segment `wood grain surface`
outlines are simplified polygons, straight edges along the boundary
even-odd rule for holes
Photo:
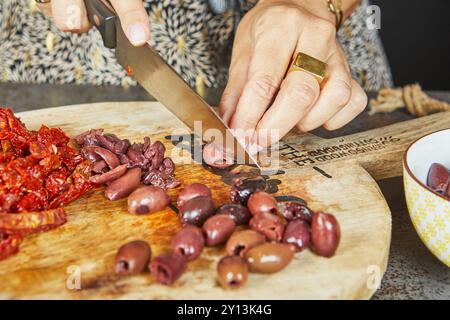
[[[225,291],[216,284],[216,263],[223,254],[223,248],[207,248],[200,259],[189,264],[188,270],[172,287],[156,284],[148,273],[128,278],[117,277],[113,272],[115,252],[121,244],[134,239],[145,239],[151,244],[154,255],[170,250],[170,240],[180,227],[176,212],[172,209],[146,216],[135,216],[127,213],[125,200],[110,202],[104,198],[102,188],[90,193],[68,207],[69,219],[67,224],[53,231],[27,237],[21,246],[20,253],[0,263],[0,298],[7,299],[117,299],[362,299],[368,299],[376,289],[376,283],[385,271],[389,251],[391,220],[389,209],[375,181],[359,163],[378,177],[395,175],[401,162],[401,154],[411,139],[448,123],[449,114],[424,118],[427,125],[421,130],[407,123],[421,124],[415,120],[389,127],[333,140],[324,140],[309,135],[299,136],[292,132],[284,141],[281,152],[284,173],[269,177],[279,185],[277,195],[292,195],[304,198],[312,209],[329,211],[338,217],[341,227],[342,239],[336,256],[330,259],[318,257],[308,251],[296,255],[292,263],[283,271],[269,276],[252,274],[246,286],[238,291]],[[230,188],[223,176],[196,163],[188,163],[191,155],[165,138],[170,134],[190,134],[183,124],[157,102],[131,102],[127,103],[103,103],[55,108],[21,113],[21,117],[28,127],[36,129],[41,123],[60,127],[72,136],[92,128],[101,128],[133,141],[141,141],[146,136],[163,141],[177,165],[176,176],[186,185],[193,182],[203,182],[211,188],[216,205],[226,202]],[[366,144],[381,145],[380,149],[366,152],[358,145],[341,146],[352,142],[362,144],[361,139],[373,139]],[[81,286],[79,290],[72,289],[73,271],[80,271]],[[341,154],[342,158],[317,158],[338,151],[340,145],[349,155]],[[173,204],[180,189],[169,191]],[[319,149],[335,146],[327,152]]]
[[[320,167],[326,164],[331,164],[341,162],[351,163],[356,162],[369,172],[376,181],[402,175],[402,163],[401,159],[406,148],[413,142],[419,138],[430,133],[444,129],[450,128],[450,112],[443,112],[424,117],[406,121],[375,129],[340,137],[329,139],[325,139],[309,134],[303,134],[294,130],[286,136],[281,144],[281,165],[288,168]]]

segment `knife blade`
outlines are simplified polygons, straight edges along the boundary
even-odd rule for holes
[[[258,163],[255,159],[234,136],[226,125],[203,98],[199,96],[157,52],[148,44],[138,47],[132,45],[127,38],[111,5],[101,0],[86,0],[86,4],[89,20],[99,29],[106,47],[115,48],[116,59],[140,85],[162,104],[191,130],[207,142],[213,137],[228,150],[232,149],[236,164],[254,164],[259,167]],[[202,132],[197,132],[200,124]]]

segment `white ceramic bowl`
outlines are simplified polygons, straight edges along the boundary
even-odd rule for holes
[[[404,179],[405,192],[409,213],[415,228],[422,240],[432,253],[448,266],[450,267],[450,201],[441,195],[434,192],[427,187],[426,183],[429,169],[433,163],[441,163],[450,169],[450,129],[446,129],[425,136],[412,143],[405,153],[403,161]]]

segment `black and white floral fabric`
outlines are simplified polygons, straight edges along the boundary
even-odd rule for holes
[[[93,29],[87,33],[78,35],[59,31],[43,14],[38,11],[34,0],[0,0],[0,81],[43,83],[70,83],[104,85],[135,85],[135,81],[116,63],[113,51],[103,47],[99,33]],[[236,0],[241,10],[237,13],[235,9],[226,11],[222,14],[214,14],[207,0],[145,0],[145,6],[151,18],[152,32],[151,44],[164,58],[192,86],[202,93],[207,88],[224,86],[227,78],[227,57],[230,52],[230,45],[238,19],[256,4],[256,0]],[[368,0],[363,0],[361,5],[346,22],[338,36],[346,54],[354,77],[368,90],[376,90],[384,86],[392,86],[392,78],[386,58],[376,30],[369,30],[366,26]]]

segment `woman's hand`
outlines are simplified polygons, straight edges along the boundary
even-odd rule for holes
[[[132,44],[137,46],[146,43],[150,38],[150,21],[143,4],[143,0],[109,0],[113,6],[119,17],[124,31]],[[87,17],[85,5],[83,0],[52,0],[50,3],[38,4],[39,9],[47,16],[52,17],[56,26],[63,31],[72,32],[85,32],[89,30],[91,26]]]
[[[352,78],[343,51],[337,42],[334,15],[329,12],[325,1],[311,0],[262,0],[244,16],[238,28],[234,45],[228,83],[220,104],[220,113],[226,123],[233,129],[246,131],[243,138],[248,142],[262,146],[267,146],[276,142],[297,125],[300,130],[304,132],[323,126],[329,130],[337,129],[345,125],[363,111],[367,103],[367,97],[364,91]],[[305,72],[297,71],[286,74],[293,57],[299,50],[328,64],[327,73],[321,86],[313,76]]]

